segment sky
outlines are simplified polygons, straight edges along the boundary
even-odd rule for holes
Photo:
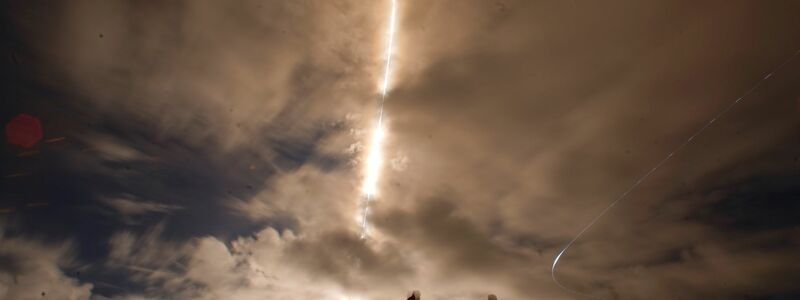
[[[415,289],[426,299],[541,299],[789,299],[800,297],[800,87],[799,1],[630,1],[398,0],[397,28],[385,112],[384,162],[369,217],[370,235],[362,240],[358,221],[365,157],[378,111],[386,49],[390,1],[339,0],[135,1],[82,0],[62,1],[2,1],[2,108],[0,114],[5,133],[0,155],[0,299],[167,299],[404,299]],[[585,232],[560,259],[556,275],[563,289],[550,277],[553,258],[595,217],[664,158],[740,96],[747,96],[679,151]]]

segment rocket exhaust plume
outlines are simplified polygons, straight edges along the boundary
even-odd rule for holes
[[[365,165],[365,174],[362,186],[362,196],[361,237],[366,239],[368,227],[368,217],[369,205],[373,201],[377,194],[377,185],[381,167],[383,163],[382,144],[385,134],[383,126],[384,110],[384,106],[387,96],[392,63],[392,55],[396,24],[397,0],[391,0],[391,5],[385,63],[382,83],[380,89],[379,112],[376,125],[369,145],[367,157]]]
[[[761,86],[775,74],[792,61],[800,54],[800,49],[758,81],[748,90],[739,97],[731,102],[717,113],[687,139],[682,143],[671,151],[666,156],[647,172],[640,176],[635,183],[630,186],[604,209],[593,219],[572,239],[558,253],[553,260],[551,267],[551,277],[555,284],[565,291],[589,298],[598,299],[592,296],[569,288],[565,286],[557,279],[556,272],[559,261],[574,243],[617,204],[624,199],[642,183],[645,181],[676,154],[690,144],[716,121],[722,117],[729,111]]]

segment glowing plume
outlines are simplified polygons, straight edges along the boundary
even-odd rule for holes
[[[396,24],[397,0],[392,0],[389,24],[388,37],[388,42],[386,50],[386,59],[382,83],[380,90],[381,91],[379,109],[379,113],[376,126],[372,134],[372,138],[368,149],[368,153],[365,166],[365,175],[362,187],[363,202],[362,227],[362,238],[366,236],[368,224],[368,213],[369,203],[373,200],[377,193],[377,185],[380,172],[383,163],[382,146],[382,142],[385,136],[385,132],[383,127],[384,105],[389,87],[389,82],[391,71],[392,56]]]

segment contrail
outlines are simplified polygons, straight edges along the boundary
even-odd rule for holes
[[[368,227],[368,211],[370,202],[376,197],[377,187],[377,182],[383,161],[382,152],[382,143],[384,136],[383,122],[384,114],[384,106],[387,96],[392,63],[392,56],[396,24],[397,0],[391,0],[391,7],[388,34],[389,38],[386,50],[386,56],[379,105],[379,112],[376,126],[374,130],[368,151],[365,174],[362,190],[363,207],[361,225],[362,228],[361,237],[366,239]]]
[[[566,291],[591,298],[596,298],[568,288],[563,285],[557,280],[556,273],[556,269],[559,261],[569,248],[590,228],[619,202],[624,199],[644,181],[647,179],[676,154],[692,142],[716,121],[723,116],[741,101],[747,97],[786,65],[792,61],[800,54],[798,49],[795,53],[775,68],[761,79],[746,92],[726,106],[715,115],[681,144],[670,152],[650,170],[640,177],[637,181],[621,194],[584,227],[554,258],[551,268],[551,276],[554,282],[562,289]]]

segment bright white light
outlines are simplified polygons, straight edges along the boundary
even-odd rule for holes
[[[338,298],[341,300],[363,300],[366,299],[359,296],[346,295],[342,295]]]
[[[364,181],[362,186],[363,204],[363,212],[361,217],[362,227],[362,238],[367,236],[369,203],[374,199],[377,194],[378,181],[383,161],[382,146],[385,135],[383,124],[384,110],[384,105],[389,88],[389,80],[391,72],[391,66],[396,25],[397,0],[391,0],[391,9],[389,22],[388,39],[386,50],[386,60],[382,84],[380,88],[381,96],[379,107],[379,113],[375,129],[372,133],[372,138],[369,145],[367,158],[365,164],[365,172]]]
[[[381,167],[383,163],[382,150],[382,143],[385,134],[380,119],[373,135],[368,151],[366,162],[365,178],[363,183],[362,192],[365,196],[374,197],[377,192],[377,183]]]
[[[396,12],[397,6],[396,0],[392,0],[391,12],[390,17],[390,23],[388,35],[389,35],[388,44],[386,50],[386,62],[384,72],[384,76],[382,90],[382,97],[386,96],[388,90],[391,65],[393,48],[394,34],[395,36]]]

